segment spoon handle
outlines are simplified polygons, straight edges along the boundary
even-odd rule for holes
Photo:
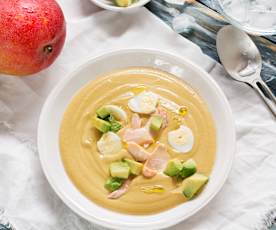
[[[276,118],[276,98],[273,93],[262,79],[256,79],[251,85],[255,88],[267,105],[274,115]]]

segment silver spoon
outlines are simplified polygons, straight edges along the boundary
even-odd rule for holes
[[[245,33],[241,31],[233,26],[229,25],[224,27],[218,32],[216,42],[217,49],[219,57],[222,63],[226,70],[232,78],[238,81],[247,83],[253,87],[260,95],[275,116],[276,116],[276,99],[272,92],[261,78],[260,74],[261,70],[262,62],[261,56],[256,46],[249,36]]]

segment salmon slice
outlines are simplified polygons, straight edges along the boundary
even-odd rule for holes
[[[143,170],[143,175],[146,177],[150,178],[154,176],[159,172],[162,172],[165,168],[169,159],[169,155],[168,155],[166,146],[164,144],[160,143],[159,142],[157,146],[149,157],[144,165]]]
[[[149,130],[144,127],[143,128],[133,129],[127,129],[122,133],[123,139],[126,142],[134,142],[140,145],[149,144],[153,143],[154,141],[149,131]]]
[[[144,177],[150,178],[154,177],[157,173],[157,171],[153,169],[147,168],[149,167],[144,166],[143,169],[143,173],[142,171]]]
[[[124,137],[126,130],[129,128],[125,127],[121,129],[116,133],[122,138],[123,138],[123,135]]]
[[[136,143],[134,142],[128,142],[127,145],[128,146],[127,149],[128,151],[133,157],[136,161],[144,162],[145,161],[149,158],[150,154],[149,152],[148,152],[142,147]]]
[[[131,126],[134,130],[135,129],[141,128],[141,125],[142,121],[140,117],[137,113],[136,113],[132,115]]]
[[[130,184],[132,180],[130,177],[129,179],[127,179],[119,189],[112,192],[107,196],[109,200],[110,199],[117,199],[119,198],[127,192]]]

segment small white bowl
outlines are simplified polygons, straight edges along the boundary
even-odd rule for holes
[[[92,222],[112,229],[129,230],[152,230],[165,228],[176,224],[188,218],[197,212],[207,204],[219,191],[222,187],[230,171],[235,151],[235,132],[231,109],[225,96],[219,87],[209,74],[188,60],[158,51],[138,49],[136,50],[123,50],[109,53],[91,60],[74,72],[64,80],[59,83],[49,96],[45,104],[41,113],[38,129],[38,147],[41,163],[45,174],[50,184],[62,200],[73,210],[84,218]],[[64,111],[77,91],[92,80],[110,71],[134,66],[139,66],[157,68],[173,74],[183,80],[188,84],[204,98],[214,119],[217,134],[216,138],[217,144],[216,160],[208,183],[201,194],[195,199],[163,212],[157,214],[141,216],[123,214],[114,212],[97,205],[88,199],[76,188],[67,175],[64,169],[60,154],[59,145],[59,131]]]
[[[94,4],[98,6],[107,10],[118,12],[129,12],[133,11],[138,8],[143,6],[152,0],[138,0],[134,3],[127,7],[120,7],[116,5],[115,6],[114,0],[91,0]]]

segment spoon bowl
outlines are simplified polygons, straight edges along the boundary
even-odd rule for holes
[[[276,116],[276,99],[274,95],[268,87],[263,81],[260,76],[262,64],[261,56],[258,49],[254,43],[249,36],[245,33],[238,29],[233,26],[229,25],[224,27],[218,32],[217,37],[216,44],[219,57],[223,65],[230,76],[234,79],[238,81],[246,83],[253,87],[259,93],[262,98],[266,103],[274,115]]]

